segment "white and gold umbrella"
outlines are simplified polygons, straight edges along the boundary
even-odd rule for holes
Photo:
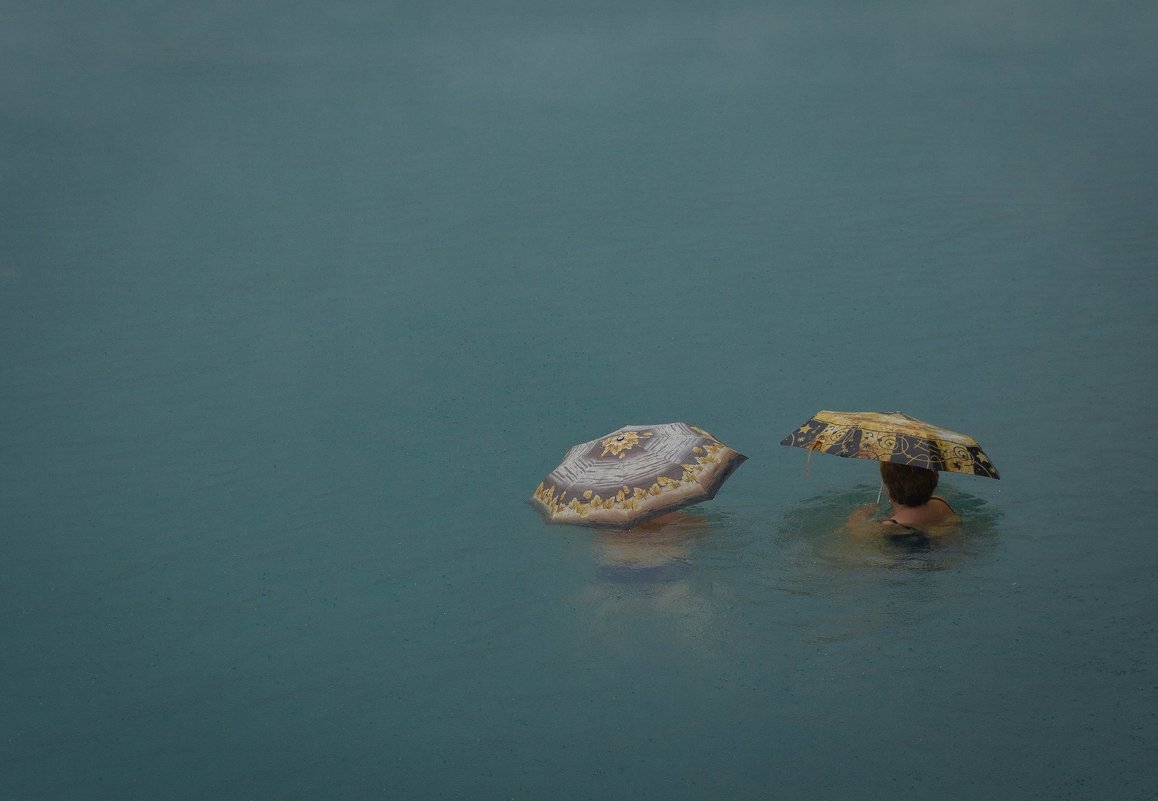
[[[721,485],[746,458],[701,429],[682,423],[626,426],[598,439],[572,446],[561,463],[539,484],[531,501],[552,522],[626,528],[679,508],[714,498]]]

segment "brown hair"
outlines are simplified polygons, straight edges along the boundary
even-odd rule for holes
[[[888,490],[889,497],[895,502],[905,506],[921,506],[929,500],[938,483],[938,475],[935,471],[903,464],[888,462],[880,462],[881,476]]]

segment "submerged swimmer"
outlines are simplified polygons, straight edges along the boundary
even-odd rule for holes
[[[707,532],[709,527],[703,517],[677,512],[669,513],[629,529],[604,530],[595,541],[601,577],[606,581],[619,584],[642,584],[671,581],[683,578],[692,570],[692,561],[685,545],[688,541]]]
[[[880,472],[892,506],[890,517],[876,521],[872,519],[878,507],[874,504],[863,505],[854,510],[850,516],[847,525],[853,534],[863,536],[882,534],[892,537],[918,536],[926,538],[960,519],[948,502],[933,494],[938,482],[938,475],[936,471],[890,462],[880,462]]]

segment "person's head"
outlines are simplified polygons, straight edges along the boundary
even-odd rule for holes
[[[880,462],[880,472],[891,500],[905,506],[921,506],[930,499],[938,483],[938,475],[936,471],[892,462]]]

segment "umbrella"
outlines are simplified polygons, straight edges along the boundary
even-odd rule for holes
[[[900,413],[819,411],[795,431],[783,439],[780,444],[846,457],[900,463],[931,470],[964,473],[1000,479],[997,470],[976,441],[969,436],[940,428]]]
[[[575,524],[625,528],[679,508],[713,498],[724,481],[746,458],[699,428],[681,422],[667,424],[626,426],[598,439],[572,446],[561,463],[538,485],[531,501],[549,521]]]

